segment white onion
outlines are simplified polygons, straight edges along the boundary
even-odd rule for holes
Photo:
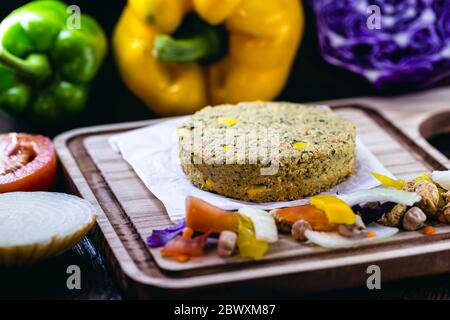
[[[358,204],[369,202],[391,202],[403,204],[409,206],[413,205],[421,200],[421,197],[417,193],[400,190],[389,188],[375,188],[373,189],[363,190],[348,194],[337,196],[342,200],[347,203],[351,207]]]
[[[37,192],[16,192],[0,194],[0,264],[11,264],[11,257],[1,256],[16,249],[16,263],[27,260],[27,257],[21,257],[21,252],[30,254],[29,246],[36,246],[46,256],[56,253],[61,253],[61,249],[67,249],[76,244],[88,231],[95,221],[96,216],[94,207],[87,201],[75,196],[59,193]],[[44,252],[47,245],[51,248],[50,252]],[[38,252],[33,253],[36,259],[40,258]]]
[[[278,241],[278,233],[275,221],[272,215],[264,210],[251,207],[242,207],[238,210],[239,214],[240,214],[250,219],[253,223],[254,228],[255,232],[255,237],[257,240],[266,241],[272,243]]]
[[[305,235],[310,242],[322,247],[335,249],[344,248],[350,248],[357,247],[379,241],[385,239],[394,235],[400,231],[396,228],[386,227],[376,223],[369,224],[361,235],[353,238],[349,237],[345,237],[336,232],[321,232],[309,230],[305,230]],[[375,232],[376,236],[374,237],[366,237],[364,233],[370,231]]]
[[[448,171],[433,171],[432,176],[432,180],[443,188],[447,190],[450,190],[450,170],[446,170]]]

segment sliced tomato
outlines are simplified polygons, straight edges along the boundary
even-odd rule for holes
[[[0,134],[0,193],[20,191],[47,191],[51,190],[55,183],[57,171],[57,159],[53,144],[50,139],[39,135],[33,135],[21,133]]]
[[[161,256],[168,258],[176,258],[178,261],[180,257],[185,261],[192,257],[198,257],[203,256],[204,252],[204,248],[208,240],[209,234],[203,234],[194,238],[190,238],[185,236],[178,236],[167,243],[165,247],[161,249]]]

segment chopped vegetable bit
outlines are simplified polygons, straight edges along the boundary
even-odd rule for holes
[[[406,184],[406,181],[393,179],[387,176],[373,172],[370,173],[385,187],[391,187],[400,190],[402,190]]]
[[[174,258],[177,262],[184,263],[190,260],[190,257],[189,256],[179,255],[180,256],[175,256]]]
[[[450,190],[450,170],[446,170],[448,171],[433,171],[432,176],[432,180],[443,188],[447,190]]]
[[[256,240],[268,241],[266,242],[273,243],[278,241],[278,231],[273,216],[269,213],[261,209],[250,207],[243,207],[238,210],[239,214],[244,216],[252,221],[255,233]]]
[[[206,244],[209,236],[208,232],[204,234],[193,238],[189,238],[181,236],[177,236],[165,245],[160,251],[162,256],[166,258],[173,258],[180,262],[180,256],[183,262],[188,260],[185,258],[195,257],[199,257],[204,255],[204,247]]]
[[[196,231],[215,233],[220,233],[223,231],[237,231],[238,227],[238,222],[237,215],[232,212],[226,211],[216,207],[198,198],[192,197],[188,197],[186,200],[186,226]]]
[[[277,224],[280,230],[284,232],[289,232],[293,224],[298,221],[301,220],[307,221],[311,226],[313,230],[322,231],[328,231],[332,230],[336,228],[336,224],[329,223],[328,219],[325,212],[312,205],[305,205],[301,206],[298,206],[272,210],[271,213],[274,217]]]
[[[231,127],[237,124],[237,119],[230,117],[219,117],[218,120],[219,124]]]
[[[147,245],[152,248],[161,247],[165,245],[170,241],[183,232],[183,230],[185,227],[185,221],[183,221],[175,226],[171,226],[163,230],[153,230],[151,236],[147,238]]]
[[[377,236],[376,232],[373,231],[369,231],[364,235],[368,238],[373,238]]]
[[[247,190],[247,194],[250,196],[254,196],[266,191],[267,187],[263,185],[252,185],[254,186],[250,186]]]
[[[411,206],[420,201],[421,197],[417,194],[413,192],[410,192],[388,188],[384,188],[383,187],[371,189],[358,191],[350,194],[344,195],[340,195],[339,198],[351,206],[363,203],[379,201],[380,202],[393,202],[406,205]]]
[[[335,196],[331,195],[318,195],[311,198],[310,204],[325,212],[329,223],[344,224],[354,224],[356,220],[356,215],[349,206],[343,201]]]
[[[205,182],[205,186],[210,189],[213,188],[214,183],[213,182],[211,179],[207,179]]]
[[[423,229],[423,234],[428,235],[434,235],[436,233],[436,229],[435,228],[431,226],[428,226]]]
[[[238,219],[238,235],[237,244],[239,251],[240,257],[245,258],[258,259],[264,256],[268,248],[268,242],[259,240],[256,239],[253,224],[251,220],[241,215],[237,215]]]
[[[298,141],[300,142],[296,142],[292,144],[293,148],[297,150],[301,150],[306,148],[308,144],[307,142],[303,141]]]

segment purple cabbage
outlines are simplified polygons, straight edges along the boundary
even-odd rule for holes
[[[413,88],[426,87],[450,77],[450,1],[439,0],[313,0],[312,4],[316,15],[320,48],[323,56],[328,62],[363,76],[373,83],[377,89],[388,89],[400,87]],[[374,19],[377,8],[381,9],[379,19]]]
[[[147,238],[147,245],[152,248],[155,248],[165,246],[166,244],[177,236],[181,234],[183,230],[186,226],[185,221],[183,221],[178,224],[167,228],[163,230],[155,230],[153,231],[151,236]]]

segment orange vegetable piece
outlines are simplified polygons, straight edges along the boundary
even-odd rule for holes
[[[194,230],[188,227],[187,227],[183,229],[182,236],[185,238],[192,238],[193,234],[194,234]]]
[[[434,235],[436,233],[436,229],[433,227],[431,226],[427,226],[423,229],[423,233],[426,235]]]
[[[377,236],[376,232],[373,231],[369,231],[366,233],[366,237],[369,238],[373,238]]]
[[[216,207],[196,197],[188,197],[186,200],[186,226],[196,231],[214,233],[220,233],[223,231],[232,231],[237,232],[238,228],[238,221],[237,216],[233,213]]]
[[[180,256],[176,256],[175,259],[177,262],[184,263],[190,260],[190,257],[189,256],[179,255]]]
[[[329,231],[335,229],[338,225],[329,223],[325,212],[312,205],[305,205],[301,206],[298,206],[279,209],[272,210],[276,216],[277,220],[285,222],[292,224],[299,220],[304,220],[308,222],[314,230],[319,231]]]

